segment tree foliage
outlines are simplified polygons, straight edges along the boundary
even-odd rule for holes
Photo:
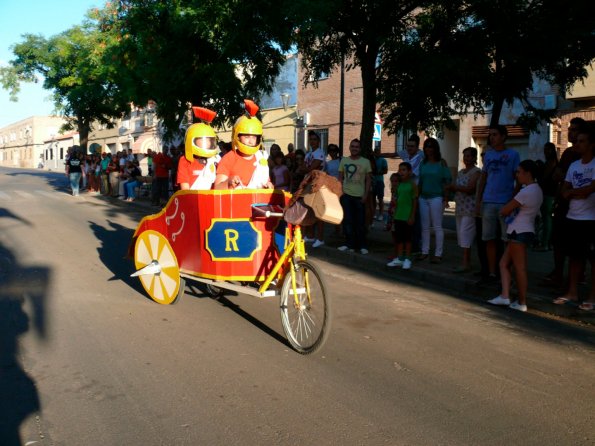
[[[111,126],[111,118],[120,114],[126,107],[125,102],[118,95],[118,91],[110,81],[102,62],[104,44],[99,33],[88,23],[83,26],[76,26],[48,39],[40,35],[25,34],[21,42],[14,45],[12,49],[15,57],[1,72],[3,87],[9,89],[12,99],[16,100],[21,82],[37,81],[38,77],[42,77],[44,88],[52,91],[56,110],[68,119],[64,130],[76,128],[79,132],[81,145],[85,151],[88,135],[94,120]]]
[[[285,59],[284,51],[288,46],[291,30],[284,15],[269,1],[238,2],[231,0],[121,0],[95,13],[99,26],[109,44],[105,54],[105,62],[110,68],[119,88],[135,103],[144,104],[151,99],[157,103],[157,113],[169,131],[177,130],[182,116],[190,104],[210,105],[219,113],[218,120],[230,122],[240,114],[242,99],[248,97],[257,99],[272,88],[272,83]]]
[[[530,127],[554,114],[556,110],[545,110],[531,98],[534,81],[540,79],[559,86],[564,90],[587,75],[586,68],[595,56],[595,27],[587,12],[588,1],[582,0],[563,5],[551,0],[461,0],[427,8],[416,16],[415,25],[404,41],[394,41],[385,47],[386,51],[378,75],[382,85],[380,99],[386,118],[386,123],[393,131],[400,127],[426,129],[452,125],[452,118],[457,115],[484,114],[491,108],[491,124],[498,123],[503,105],[519,100],[526,110],[518,122]],[[565,29],[557,31],[563,24]]]
[[[342,57],[353,61],[353,65],[361,69],[363,93],[362,116],[362,124],[360,138],[364,152],[370,152],[372,142],[374,118],[377,105],[377,91],[383,87],[378,82],[376,72],[378,63],[382,64],[386,45],[396,41],[401,41],[408,31],[416,9],[431,3],[423,0],[329,0],[323,1],[297,0],[292,3],[297,27],[296,37],[307,79],[311,78],[318,79],[322,73],[334,70],[341,62]]]

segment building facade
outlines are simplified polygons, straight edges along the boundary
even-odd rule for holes
[[[588,67],[588,77],[582,82],[577,82],[566,96],[566,100],[560,104],[559,117],[554,123],[552,135],[552,141],[557,147],[560,154],[570,145],[567,138],[567,130],[570,124],[570,120],[576,117],[581,118],[588,122],[595,122],[595,69],[592,67]]]
[[[49,139],[44,142],[44,146],[42,154],[43,160],[43,167],[48,170],[53,171],[66,169],[65,168],[66,157],[69,149],[79,145],[79,136],[78,132],[71,132],[64,134],[58,134]]]
[[[346,149],[351,140],[360,137],[363,99],[363,93],[360,67],[356,67],[344,71],[344,118],[342,124],[340,118],[341,74],[339,68],[315,82],[304,82],[305,76],[301,63],[298,63],[298,94],[299,122],[303,131],[298,140],[298,146],[304,150],[306,140],[303,135],[309,130],[316,131],[321,137],[322,147],[326,148],[330,142],[341,146],[339,138],[341,123],[344,131],[343,144]],[[402,135],[390,135],[382,129],[380,145],[383,153],[394,154],[396,150],[404,148]]]
[[[153,101],[149,101],[146,108],[142,108],[133,106],[128,114],[120,119],[114,119],[112,122],[113,126],[110,128],[106,125],[95,123],[92,131],[90,132],[88,140],[88,149],[91,153],[96,152],[105,152],[113,154],[130,149],[136,154],[146,154],[149,149],[156,151],[161,151],[163,143],[162,134],[156,114],[156,105]]]
[[[18,121],[0,129],[0,166],[27,168],[38,168],[44,165],[45,161],[44,155],[46,147],[45,141],[52,139],[59,134],[59,129],[66,123],[63,118],[55,116],[35,116]]]
[[[271,93],[265,95],[259,100],[260,114],[263,125],[263,144],[267,152],[274,143],[279,145],[283,151],[287,153],[287,146],[291,143],[295,146],[300,134],[299,125],[299,114],[297,105],[298,95],[298,70],[297,65],[298,59],[296,54],[289,54],[275,81]],[[218,140],[230,143],[232,136],[232,127],[228,125],[217,129]]]

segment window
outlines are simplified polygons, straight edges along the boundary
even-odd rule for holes
[[[314,74],[313,74],[308,77],[308,82],[316,82],[328,79],[330,75],[329,73],[325,72],[320,72],[317,80]]]
[[[326,154],[326,150],[328,146],[329,142],[328,128],[326,129],[318,129],[314,131],[320,136],[320,147],[322,147]]]

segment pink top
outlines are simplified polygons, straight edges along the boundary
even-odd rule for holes
[[[276,189],[280,189],[285,191],[289,191],[289,184],[285,184],[284,186],[277,186],[284,183],[285,179],[285,172],[289,172],[287,166],[283,165],[275,165],[272,170],[273,177],[272,179]]]

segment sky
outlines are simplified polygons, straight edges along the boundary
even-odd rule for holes
[[[88,10],[94,7],[101,7],[106,0],[0,0],[0,65],[4,66],[14,57],[10,49],[12,45],[21,41],[21,35],[26,33],[40,34],[47,38],[66,30],[72,26],[82,23]],[[42,88],[41,83],[35,84],[22,84],[18,98],[18,102],[11,102],[7,91],[0,88],[0,128],[31,116],[52,114],[54,108],[50,96],[50,92]]]

